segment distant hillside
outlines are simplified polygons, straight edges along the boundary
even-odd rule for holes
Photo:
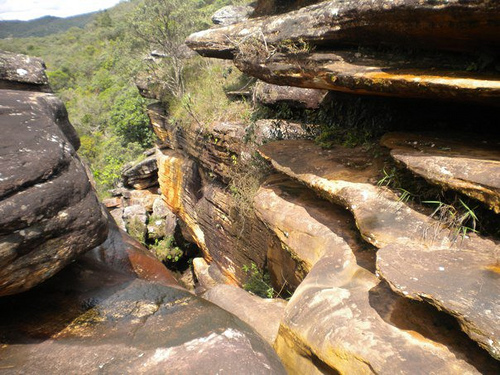
[[[62,18],[51,16],[46,16],[38,19],[27,21],[0,21],[0,38],[6,38],[13,37],[17,38],[28,37],[41,37],[62,32],[74,27],[82,28],[92,21],[98,12],[89,13],[66,18]]]

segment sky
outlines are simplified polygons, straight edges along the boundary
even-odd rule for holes
[[[48,15],[60,17],[65,17],[92,12],[109,8],[120,2],[120,0],[0,0],[0,20],[28,20],[38,18]]]

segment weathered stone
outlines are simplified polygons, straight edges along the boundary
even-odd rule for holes
[[[147,190],[129,190],[124,196],[124,202],[126,206],[139,205],[143,207],[147,212],[152,212],[154,201],[160,197],[160,195],[156,193],[158,192],[158,188],[154,187],[156,188],[151,188]]]
[[[448,250],[444,249],[427,249],[422,246],[393,244],[380,249],[377,255],[377,268],[380,275],[387,280],[393,289],[404,297],[427,302],[457,318],[463,330],[474,340],[491,353],[494,358],[500,361],[500,327],[497,320],[500,315],[500,285],[499,281],[500,267],[500,253],[497,248],[495,252],[482,252],[474,251],[466,246]],[[401,259],[404,259],[404,266],[401,266]]]
[[[227,26],[235,23],[242,22],[247,20],[254,9],[252,6],[233,6],[229,5],[231,6],[226,6],[216,11],[212,16],[212,22],[217,25]]]
[[[264,41],[269,46],[278,46],[283,41],[302,41],[313,45],[354,44],[387,44],[458,51],[498,50],[499,45],[498,34],[499,30],[500,8],[496,2],[477,0],[465,2],[458,0],[451,0],[444,3],[431,0],[416,1],[412,0],[359,0],[353,1],[336,0],[323,2],[281,15],[254,19],[237,24],[198,32],[187,38],[186,45],[206,57],[232,58],[241,44],[253,37]]]
[[[106,219],[103,211],[91,186],[84,167],[76,154],[74,146],[66,134],[72,137],[75,133],[68,121],[57,114],[66,113],[57,109],[56,100],[52,94],[24,91],[2,90],[1,97],[2,113],[0,117],[0,126],[3,135],[0,139],[0,241],[0,295],[14,294],[27,290],[50,277],[79,255],[104,241],[107,233]]]
[[[246,216],[239,214],[241,209],[225,186],[212,179],[204,177],[197,164],[180,151],[168,150],[162,150],[157,153],[159,172],[159,182],[165,202],[168,206],[186,226],[191,237],[203,253],[205,259],[210,263],[215,262],[224,274],[234,283],[238,283],[246,278],[246,273],[242,270],[242,266],[254,263],[261,269],[264,265],[267,243],[270,239],[270,234],[263,224],[254,215]]]
[[[263,339],[240,320],[212,304],[181,289],[131,278],[100,264],[79,262],[72,265],[36,290],[17,296],[8,297],[0,299],[0,367],[5,374],[32,373],[59,374],[77,373],[102,374],[130,373],[151,374],[176,373],[180,374],[213,373],[238,373],[243,369],[254,374],[285,373],[276,355]]]
[[[276,339],[281,319],[282,319],[286,305],[286,301],[279,299],[264,299],[251,294],[240,288],[228,285],[217,285],[203,294],[203,298],[217,305],[223,309],[233,314],[256,330],[268,343],[272,345]]]
[[[123,205],[122,199],[119,197],[111,197],[113,198],[109,198],[103,199],[102,203],[108,208],[121,208]]]
[[[276,175],[269,178],[261,187],[255,197],[254,204],[257,216],[276,234],[283,246],[276,248],[271,247],[268,252],[268,268],[276,283],[278,288],[285,287],[289,289],[295,289],[306,276],[317,261],[335,249],[354,250],[361,265],[374,272],[375,250],[366,245],[362,247],[358,244],[354,220],[346,211],[319,198],[302,185],[281,175]]]
[[[307,88],[332,90],[352,93],[389,96],[442,99],[479,102],[497,105],[500,97],[500,83],[498,75],[486,73],[465,71],[465,64],[456,70],[454,58],[448,67],[441,56],[435,60],[430,59],[410,60],[389,54],[379,54],[375,55],[353,51],[334,52],[336,53],[323,52],[313,53],[278,53],[269,58],[258,59],[242,54],[236,58],[235,63],[238,68],[247,74],[273,84],[295,86]]]
[[[426,305],[411,305],[403,298],[398,298],[371,273],[357,265],[352,253],[338,249],[317,262],[288,303],[275,345],[277,351],[288,370],[293,373],[315,374],[326,373],[357,374],[365,373],[390,374],[440,373],[459,374],[494,373],[499,369],[498,363],[482,351],[471,341],[449,328],[453,323]]]
[[[257,145],[261,145],[271,141],[290,139],[313,139],[317,135],[318,127],[314,125],[308,125],[306,126],[300,123],[292,122],[283,120],[269,119],[256,120],[251,133],[251,141]]]
[[[500,246],[492,240],[482,238],[473,234],[459,239],[451,229],[445,227],[439,222],[417,212],[399,200],[395,194],[385,189],[370,184],[376,170],[376,159],[367,163],[367,155],[359,150],[339,147],[325,151],[308,141],[281,141],[265,145],[260,148],[260,153],[272,163],[276,169],[303,183],[335,203],[342,205],[353,213],[357,225],[363,238],[377,247],[383,247],[390,244],[406,246],[413,244],[419,249],[424,248],[433,254],[444,253],[452,256],[454,250],[462,250],[468,252],[470,257],[486,259],[493,254],[498,254]],[[468,318],[473,319],[476,314],[471,314],[468,307],[459,304],[448,307],[461,322],[461,324],[468,327],[481,326],[481,323],[469,322]],[[475,293],[475,285],[462,286],[461,293],[471,297],[475,307],[490,305],[484,298],[490,299],[494,298]],[[400,253],[398,264],[405,259],[403,255],[413,256],[411,252]],[[465,265],[465,258],[453,258],[449,260]],[[434,304],[447,305],[448,299],[438,302],[433,300]],[[494,333],[489,332],[491,340],[498,340]],[[449,273],[445,268],[443,277]],[[471,339],[477,339],[476,335],[471,335]],[[492,284],[494,279],[486,278]]]
[[[19,54],[4,51],[0,51],[0,89],[11,89],[49,92],[51,91],[49,86],[48,79],[45,73],[45,64],[41,59]]]
[[[125,186],[131,187],[138,190],[142,190],[156,185],[158,184],[158,174],[157,176],[158,168],[156,162],[156,157],[153,155],[135,164],[131,165],[127,165],[122,171],[122,179]]]
[[[126,231],[126,227],[125,222],[123,219],[123,208],[115,208],[117,209],[113,209],[109,210],[109,212],[117,224],[119,228],[123,230],[124,231]]]
[[[318,109],[329,91],[323,90],[286,86],[281,86],[270,84],[263,82],[259,82],[255,85],[254,92],[254,97],[255,101],[261,104],[269,106],[275,106],[281,104],[285,104],[291,107],[305,109]]]
[[[441,134],[389,133],[382,138],[381,144],[391,149],[391,155],[398,161],[403,163],[413,172],[423,177],[427,180],[446,189],[453,189],[485,203],[496,213],[500,213],[500,144],[492,139],[471,139],[471,136],[461,137],[451,134]]]
[[[226,277],[220,270],[215,263],[209,264],[202,257],[198,257],[193,259],[193,270],[198,281],[199,286],[199,290],[205,291],[210,289],[220,284],[231,284],[231,280]]]

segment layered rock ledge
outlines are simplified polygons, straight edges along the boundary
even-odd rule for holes
[[[494,356],[498,356],[498,333],[495,329],[497,317],[491,310],[483,310],[481,306],[497,305],[498,294],[478,294],[476,282],[485,283],[491,285],[484,291],[497,292],[496,278],[482,271],[492,267],[499,252],[500,245],[492,240],[473,235],[458,239],[451,229],[443,228],[442,224],[416,211],[401,201],[397,195],[383,188],[374,185],[376,173],[376,161],[371,161],[370,155],[357,150],[338,147],[331,150],[323,150],[311,142],[305,141],[280,141],[261,146],[259,150],[262,156],[269,160],[277,170],[301,182],[329,200],[344,207],[353,213],[357,226],[365,240],[380,248],[390,245],[400,247],[397,264],[408,258],[408,265],[415,256],[412,246],[428,253],[422,253],[422,257],[445,256],[449,258],[442,263],[466,266],[474,264],[473,268],[479,270],[471,276],[470,282],[466,282],[459,288],[462,301],[470,299],[470,303],[453,303],[453,296],[457,296],[458,285],[447,283],[439,286],[439,293],[430,287],[432,283],[420,285],[420,293],[430,297],[431,303],[454,315],[472,339],[476,340]],[[443,277],[455,275],[454,267],[442,267]],[[401,280],[393,281],[388,274],[387,279],[390,285],[406,285]],[[395,290],[400,292],[405,296],[411,296],[401,289],[395,286]],[[380,265],[382,278],[386,274]],[[391,252],[391,260],[387,264],[394,265]]]

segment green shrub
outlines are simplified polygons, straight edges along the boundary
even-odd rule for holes
[[[176,245],[175,240],[173,236],[169,236],[164,239],[160,240],[155,240],[154,244],[150,246],[150,249],[153,250],[156,256],[160,261],[168,263],[173,263],[177,262],[182,258],[184,254],[183,250]]]

